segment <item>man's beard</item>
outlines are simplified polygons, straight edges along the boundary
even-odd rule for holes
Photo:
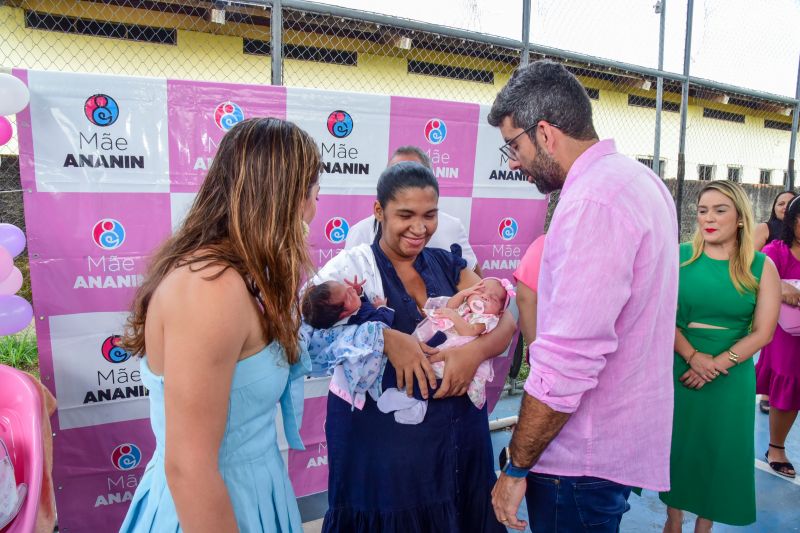
[[[531,167],[523,167],[523,171],[527,176],[529,181],[533,183],[542,194],[547,194],[556,190],[561,189],[566,178],[566,174],[559,164],[544,150],[542,149],[534,139],[534,144],[537,154],[530,166]]]

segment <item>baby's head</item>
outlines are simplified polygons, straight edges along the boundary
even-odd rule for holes
[[[301,303],[301,309],[305,322],[317,329],[326,329],[331,327],[340,320],[357,312],[361,306],[361,301],[354,288],[346,284],[333,281],[329,281],[318,285],[313,285],[306,290]]]
[[[475,292],[467,298],[467,302],[473,312],[490,315],[500,315],[507,307],[511,296],[515,294],[508,280],[501,280],[497,278],[486,278],[477,286]]]

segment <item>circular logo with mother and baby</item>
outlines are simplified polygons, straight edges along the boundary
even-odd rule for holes
[[[445,140],[447,133],[447,127],[444,120],[437,118],[428,119],[424,129],[424,135],[428,142],[435,145],[441,144]]]
[[[125,362],[131,358],[131,354],[120,346],[121,339],[121,335],[111,335],[104,340],[101,346],[101,354],[106,361],[117,364]]]
[[[499,235],[502,239],[507,241],[513,239],[517,235],[518,229],[518,223],[514,218],[510,217],[506,217],[501,219],[498,227],[498,231]]]
[[[113,250],[119,248],[124,242],[126,234],[124,227],[119,221],[109,218],[104,218],[95,223],[92,230],[92,235],[94,243],[100,248],[104,250]]]
[[[337,110],[330,113],[327,119],[327,129],[331,135],[337,138],[344,138],[350,135],[354,127],[354,122],[351,115],[347,112],[343,110]]]
[[[112,452],[111,457],[111,461],[114,467],[119,470],[124,471],[130,470],[137,467],[141,463],[142,455],[141,450],[135,444],[129,443],[125,443],[117,446]]]
[[[90,122],[97,126],[106,127],[111,125],[118,119],[120,111],[117,102],[109,95],[99,93],[91,96],[85,101],[84,108],[85,115]]]
[[[349,231],[349,225],[346,219],[342,217],[333,217],[326,222],[324,230],[325,236],[328,241],[334,244],[338,244],[344,242]]]
[[[240,106],[231,101],[226,101],[217,106],[214,112],[214,120],[216,124],[222,131],[227,132],[238,123],[244,120],[244,113]]]

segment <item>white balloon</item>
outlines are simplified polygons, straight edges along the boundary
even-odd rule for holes
[[[0,116],[12,115],[21,111],[28,105],[30,96],[28,89],[22,81],[10,74],[0,73]]]

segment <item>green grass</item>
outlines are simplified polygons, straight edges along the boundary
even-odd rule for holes
[[[38,361],[38,352],[35,335],[31,330],[27,329],[20,333],[3,337],[0,337],[0,363],[9,366],[31,373],[38,377],[39,376]]]

